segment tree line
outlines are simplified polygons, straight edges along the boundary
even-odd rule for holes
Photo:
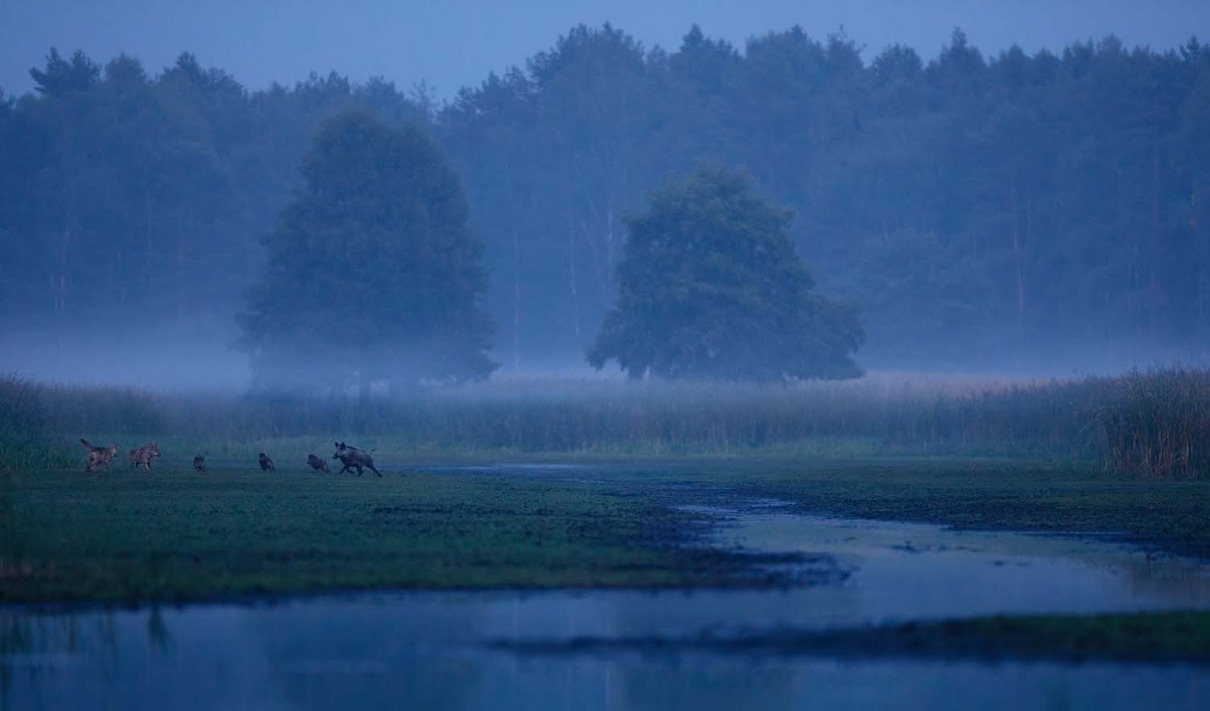
[[[753,38],[742,50],[692,28],[675,51],[646,47],[609,25],[575,28],[526,62],[440,104],[424,86],[405,92],[383,79],[356,84],[337,74],[255,91],[187,54],[154,76],[125,54],[101,65],[79,52],[67,58],[54,51],[32,74],[37,91],[0,100],[0,228],[9,268],[0,273],[0,317],[7,331],[137,319],[144,323],[187,321],[223,334],[267,262],[261,238],[279,228],[278,215],[303,187],[302,156],[325,119],[351,106],[426,134],[440,147],[466,190],[470,226],[483,242],[487,280],[482,303],[496,324],[494,356],[507,370],[581,362],[619,295],[618,270],[630,224],[651,191],[705,162],[744,168],[762,197],[795,213],[785,228],[821,291],[860,309],[866,335],[865,364],[965,366],[990,357],[1022,357],[1039,348],[1094,347],[1107,353],[1204,347],[1210,327],[1210,51],[1194,40],[1172,51],[1127,48],[1114,38],[1030,54],[1014,48],[987,58],[958,31],[933,60],[901,45],[870,54],[844,34],[817,39],[796,28]]]

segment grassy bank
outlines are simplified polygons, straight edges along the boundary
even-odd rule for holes
[[[129,388],[71,387],[32,384],[13,377],[0,379],[0,466],[13,469],[63,466],[83,460],[78,437],[129,447],[153,439],[212,455],[238,457],[267,447],[297,456],[341,438],[409,457],[491,454],[643,455],[668,457],[773,454],[801,456],[960,455],[1058,459],[1154,477],[1197,478],[1210,473],[1210,371],[1175,368],[1068,381],[1000,381],[984,379],[873,377],[847,382],[817,382],[776,386],[585,380],[507,380],[450,388],[430,388],[404,396],[376,398],[363,408],[352,398],[286,395],[158,394]]]
[[[696,516],[666,509],[648,499],[598,487],[525,478],[452,473],[359,478],[289,472],[272,475],[233,467],[195,475],[183,462],[148,475],[131,472],[89,477],[72,471],[0,476],[0,602],[177,600],[344,589],[727,585],[743,581],[750,562],[742,556],[681,545],[698,530]]]

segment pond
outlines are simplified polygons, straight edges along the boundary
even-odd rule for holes
[[[1210,669],[1201,666],[1003,661],[997,663],[902,659],[837,659],[689,650],[654,653],[622,646],[608,653],[532,655],[499,649],[493,643],[532,640],[677,638],[756,633],[779,628],[821,628],[893,621],[1005,613],[1210,608],[1210,568],[1198,560],[1155,555],[1112,539],[954,530],[936,526],[794,515],[777,502],[751,502],[739,510],[707,510],[723,518],[711,544],[757,551],[804,553],[808,566],[826,569],[810,586],[768,590],[381,593],[311,597],[272,603],[211,604],[126,610],[51,611],[13,607],[0,612],[0,707],[19,709],[310,709],[373,706],[468,709],[650,709],[797,708],[1062,709],[1203,708],[1210,696]]]

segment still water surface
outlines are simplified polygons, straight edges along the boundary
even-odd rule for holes
[[[728,515],[712,543],[761,551],[824,554],[839,573],[831,584],[772,591],[645,591],[388,593],[317,597],[264,605],[220,604],[134,610],[55,613],[18,608],[0,612],[0,709],[299,709],[358,708],[473,709],[922,709],[1210,709],[1210,671],[1207,667],[887,659],[867,661],[700,652],[621,652],[560,656],[529,656],[489,648],[492,641],[664,637],[752,633],[784,626],[808,628],[995,613],[1119,611],[1210,607],[1210,567],[1200,561],[1149,554],[1111,540],[948,530],[937,526],[798,516],[767,502]]]

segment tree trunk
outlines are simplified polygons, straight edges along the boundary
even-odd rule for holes
[[[568,230],[568,255],[569,283],[571,302],[573,335],[576,347],[581,347],[581,331],[577,277],[575,261],[575,228],[569,219]]]
[[[66,287],[71,237],[71,227],[67,225],[64,229],[60,249],[59,268],[57,278],[52,277],[52,286],[54,290],[54,305],[55,311],[61,313],[65,311],[66,293]]]
[[[615,213],[613,205],[613,197],[611,192],[608,200],[606,209],[607,263],[607,288],[606,295],[607,303],[612,302],[613,292],[616,276],[616,269],[617,253],[620,245],[617,244],[615,233]]]
[[[149,190],[144,190],[146,251],[145,256],[145,274],[148,296],[153,295],[154,291],[153,272],[153,238]]]
[[[371,396],[371,381],[368,373],[364,371],[359,373],[358,390],[358,403],[360,407],[366,407],[370,404]]]
[[[178,272],[175,291],[177,296],[176,303],[178,319],[186,319],[187,309],[187,301],[190,290],[181,286],[191,283],[186,266],[188,246],[185,231],[181,229],[178,238],[177,260],[178,258],[177,268]]]
[[[1023,274],[1023,261],[1020,230],[1020,213],[1018,203],[1018,188],[1014,184],[1011,197],[1011,207],[1013,215],[1013,230],[1012,234],[1016,293],[1018,348],[1022,345],[1024,329],[1025,293]]]
[[[1148,281],[1148,330],[1150,338],[1155,339],[1159,299],[1156,268],[1160,253],[1159,246],[1159,215],[1160,163],[1158,147],[1153,147],[1152,170],[1151,210],[1149,236]]]
[[[520,275],[521,265],[519,255],[519,242],[515,228],[512,233],[512,243],[514,276],[513,293],[514,302],[512,343],[514,367],[514,371],[520,372],[520,348],[519,344],[520,338],[521,310],[521,296]]]
[[[1208,278],[1204,269],[1199,271],[1197,286],[1197,297],[1196,302],[1197,324],[1196,328],[1197,342],[1206,343],[1207,327],[1207,311],[1206,307],[1208,293],[1207,286]],[[1189,225],[1193,235],[1193,244],[1202,245],[1200,227],[1197,214],[1196,186],[1190,188],[1189,205],[1190,210]],[[1203,352],[1199,355],[1204,358],[1207,354],[1203,346]]]

